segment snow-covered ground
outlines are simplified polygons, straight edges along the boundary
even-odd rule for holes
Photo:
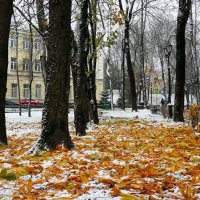
[[[127,124],[109,126],[106,122],[112,120],[122,120],[135,119],[139,125],[131,125],[140,131],[136,132],[136,134],[142,135],[147,133],[143,132],[145,125],[146,127],[144,120],[151,121],[150,128],[157,127],[161,124],[162,127],[166,127],[169,125],[179,127],[170,119],[164,118],[159,114],[152,114],[150,110],[145,109],[132,112],[130,108],[125,111],[116,108],[114,111],[108,110],[99,110],[100,121],[103,123],[95,130],[91,124],[88,130],[90,134],[83,138],[79,138],[72,134],[77,148],[69,152],[64,152],[60,154],[53,156],[51,154],[43,160],[30,161],[24,154],[31,145],[31,143],[37,139],[41,131],[42,110],[32,110],[31,117],[28,117],[27,111],[24,111],[20,117],[18,113],[6,113],[7,132],[12,148],[0,150],[0,172],[2,168],[19,170],[19,173],[25,173],[24,169],[32,170],[33,175],[23,175],[20,184],[26,186],[33,193],[38,191],[38,188],[44,188],[44,193],[50,187],[56,187],[56,181],[61,181],[58,186],[62,188],[62,182],[67,181],[66,177],[74,176],[76,179],[81,177],[83,182],[88,182],[83,186],[91,189],[75,198],[77,200],[112,200],[110,199],[117,200],[122,199],[118,196],[111,196],[111,192],[116,192],[112,187],[105,189],[103,182],[112,181],[110,175],[115,174],[119,168],[120,171],[124,166],[123,173],[128,175],[126,167],[128,167],[127,163],[134,165],[131,160],[123,160],[120,153],[115,149],[117,158],[113,158],[113,146],[108,147],[107,152],[103,152],[102,145],[107,141],[107,137],[110,137],[110,143],[114,142],[113,138],[117,136],[116,140],[123,145],[116,148],[125,148],[126,153],[124,154],[126,157],[130,145],[134,142],[140,151],[139,143],[142,141],[137,141],[137,137],[130,138],[135,135],[129,135],[125,136],[127,130],[128,133],[133,130]],[[6,200],[13,199],[13,194],[20,197],[20,192],[17,192],[17,188],[19,184],[17,181],[11,182],[5,181],[0,179],[0,199]],[[98,174],[93,174],[98,178],[90,181],[87,176],[91,169],[88,166],[92,168],[98,167],[98,162],[102,162],[106,164],[105,170],[103,164],[98,171]],[[49,197],[45,199],[55,199],[71,197],[66,189],[58,191],[51,191],[55,193],[53,198]],[[61,167],[59,172],[62,176],[56,175],[52,178],[48,173],[55,173],[53,167],[55,163],[59,163],[68,169],[66,171]],[[133,159],[134,163],[138,163],[140,159],[143,163],[143,152],[140,154],[136,151],[133,156],[131,155],[129,159]],[[70,130],[74,130],[73,121],[74,117],[73,110],[70,110],[69,117],[69,122]],[[156,139],[153,135],[144,142],[149,143],[148,152],[152,148],[152,153],[158,151],[157,147],[152,147],[148,141]],[[36,162],[38,166],[36,170],[44,169],[40,171],[35,176],[34,171],[30,165],[36,166]],[[112,133],[118,132],[117,126],[122,126],[124,132],[120,132],[112,137]],[[67,163],[63,165],[62,157],[70,161],[69,164]],[[113,171],[109,169],[110,164],[116,167]],[[47,181],[40,184],[35,184],[43,181],[43,175]],[[159,159],[159,157],[154,159],[150,157],[148,162]],[[22,195],[28,195],[20,188]],[[142,183],[138,182],[135,186],[137,188]],[[73,162],[73,168],[70,168],[71,164],[70,162]],[[81,172],[80,168],[87,171],[85,172]],[[92,171],[89,176],[93,177]],[[16,140],[19,144],[14,144]],[[22,147],[22,143],[27,143]],[[178,194],[180,198],[180,192],[177,192]],[[95,134],[96,130],[99,134]],[[101,140],[102,144],[98,144]],[[124,174],[124,179],[127,179]],[[16,152],[18,155],[14,156]],[[144,181],[151,181],[150,179]],[[170,198],[163,198],[166,200]],[[162,136],[160,139],[162,142]],[[126,193],[128,191],[122,191]]]
[[[152,114],[150,110],[146,109],[141,109],[137,111],[139,112],[131,111],[131,109],[127,108],[126,111],[120,109],[110,110],[100,110],[99,113],[100,119],[104,118],[129,119],[136,119],[134,118],[142,119],[160,121],[164,120],[171,121],[162,117],[162,115],[158,114]],[[16,112],[11,113],[6,113],[6,122],[7,124],[14,123],[36,123],[41,122],[42,116],[42,110],[32,110],[31,115],[31,117],[28,117],[28,112],[26,111],[22,112],[22,116],[18,116],[20,115]],[[69,121],[70,122],[72,122],[74,118],[74,113],[72,109],[71,109],[69,115],[68,113]]]
[[[41,131],[42,111],[43,110],[32,110],[31,113],[31,117],[28,117],[28,113],[27,111],[23,111],[21,116],[18,115],[20,114],[16,112],[10,113],[12,112],[6,113],[6,123],[8,128],[9,128],[7,133],[8,135],[12,135],[17,133],[18,136],[25,133],[36,130],[36,128],[39,133]],[[150,110],[146,109],[139,109],[138,112],[132,111],[128,107],[125,111],[120,109],[108,110],[99,110],[99,115],[100,121],[111,120],[119,120],[119,119],[123,120],[134,119],[152,121],[161,122],[165,122],[173,124],[174,123],[172,119],[164,118],[160,113],[156,114],[152,114]],[[73,109],[70,109],[70,113],[68,113],[69,125],[69,130],[72,131],[74,130],[73,119],[74,121],[74,113]],[[94,129],[92,124],[88,124],[88,130]],[[21,128],[23,124],[24,128],[22,130]]]

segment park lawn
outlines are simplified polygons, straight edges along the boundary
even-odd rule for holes
[[[118,199],[126,200],[143,199],[184,199],[191,200],[200,198],[200,136],[198,136],[198,130],[194,133],[192,129],[188,124],[150,121],[139,119],[125,119],[121,120],[111,119],[101,121],[100,125],[89,128],[85,137],[77,137],[73,128],[70,129],[75,146],[73,150],[69,151],[59,146],[56,151],[37,152],[35,156],[27,154],[28,150],[32,147],[37,140],[41,131],[41,122],[26,124],[21,122],[7,127],[9,131],[13,133],[8,136],[9,143],[9,147],[3,146],[0,147],[0,199],[75,199],[79,200]]]

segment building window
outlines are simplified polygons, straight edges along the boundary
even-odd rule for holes
[[[10,40],[10,45],[12,48],[16,48],[16,37],[11,37]]]
[[[29,49],[30,43],[30,41],[26,39],[24,39],[23,42],[23,49]]]
[[[34,46],[36,50],[41,50],[41,41],[40,40],[36,40],[34,43]]]
[[[37,72],[41,72],[42,71],[41,66],[41,61],[39,60],[35,60],[35,71]]]
[[[16,70],[16,58],[12,57],[11,58],[11,70]]]
[[[17,98],[17,84],[16,83],[12,83],[11,86],[11,94],[12,98]]]
[[[36,99],[41,99],[41,84],[36,84],[35,87],[35,95]]]
[[[30,66],[30,60],[28,59],[23,59],[23,69],[24,71],[28,71]]]
[[[25,99],[28,99],[30,97],[29,84],[24,84],[23,87],[23,94]]]

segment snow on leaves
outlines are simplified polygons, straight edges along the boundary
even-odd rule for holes
[[[76,147],[71,151],[58,147],[56,151],[48,151],[34,155],[25,154],[37,139],[37,132],[32,131],[22,137],[17,136],[16,134],[9,137],[9,147],[0,146],[0,197],[6,197],[14,199],[54,199],[58,198],[63,199],[89,199],[88,194],[91,200],[101,196],[104,199],[120,199],[124,200],[143,199],[147,198],[152,199],[179,199],[194,200],[200,198],[200,139],[193,134],[193,128],[186,125],[141,121],[119,121],[103,122],[93,130],[88,132],[86,137],[76,137],[73,130],[72,137]],[[23,123],[20,128],[18,124],[18,130],[23,129]]]

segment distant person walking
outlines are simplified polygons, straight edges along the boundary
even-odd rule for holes
[[[165,105],[165,101],[162,97],[161,101],[161,105],[164,106]]]
[[[162,104],[160,111],[161,109],[161,112],[164,118],[166,118],[167,114],[167,110],[165,104],[166,106],[165,102],[166,103],[164,99],[162,97],[161,102],[161,106]]]

